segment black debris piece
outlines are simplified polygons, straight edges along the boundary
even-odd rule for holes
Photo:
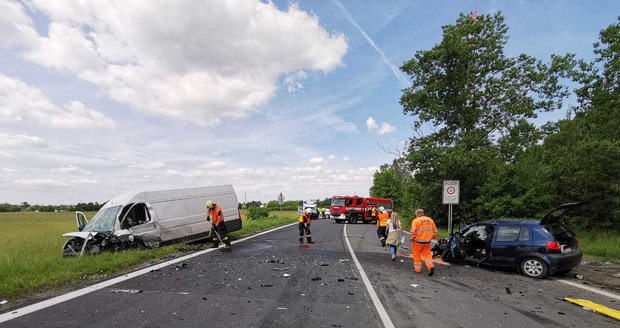
[[[562,315],[566,315],[565,314],[564,312],[558,312],[558,314]]]
[[[206,301],[208,299],[206,297],[202,297],[202,299]]]
[[[181,270],[187,267],[187,263],[183,262],[180,264],[176,264],[175,266],[175,270]]]
[[[264,262],[269,263],[275,263],[277,262],[273,259],[268,259]]]
[[[359,279],[356,277],[347,277],[346,279],[357,281]]]
[[[340,282],[344,282],[344,279],[340,278],[338,278],[337,281]]]
[[[150,270],[150,272],[158,272],[162,270],[160,269],[154,269]]]
[[[313,281],[318,281],[322,279],[319,277],[315,277],[310,279]]]
[[[112,293],[128,293],[132,294],[141,293],[142,291],[143,290],[133,289],[114,289],[109,291]]]
[[[511,288],[505,287],[506,294],[511,295],[512,293],[510,289]]]
[[[349,295],[356,295],[354,293],[350,292],[346,293]]]
[[[323,266],[329,266],[329,264],[328,263],[324,263],[322,262],[318,265]]]
[[[284,264],[284,261],[282,259],[278,259],[277,262],[279,264]]]
[[[275,285],[271,284],[261,284],[261,287],[272,287]]]
[[[343,327],[341,325],[337,324],[331,324],[332,327]]]

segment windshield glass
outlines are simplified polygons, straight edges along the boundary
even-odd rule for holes
[[[341,199],[332,199],[332,206],[344,206],[344,199],[340,198]]]
[[[114,230],[115,222],[117,214],[122,206],[116,206],[102,210],[98,211],[91,221],[88,223],[82,231],[93,232],[109,232]]]

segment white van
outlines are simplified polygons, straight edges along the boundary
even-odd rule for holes
[[[101,251],[116,251],[140,246],[155,247],[162,245],[211,238],[211,222],[207,220],[206,201],[210,199],[221,207],[225,218],[224,222],[229,232],[239,230],[242,226],[236,193],[231,185],[213,186],[171,190],[133,192],[120,195],[107,202],[90,221],[86,217],[82,212],[75,212],[79,232],[70,232],[62,235],[71,238],[64,244],[62,252],[64,256],[80,256],[84,254],[95,254]]]

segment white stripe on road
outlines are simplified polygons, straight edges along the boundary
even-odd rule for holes
[[[553,279],[555,280],[562,283],[575,287],[579,288],[611,298],[618,300],[620,300],[620,295],[615,294],[608,292],[595,288],[587,286],[574,282],[566,280],[560,279]]]
[[[388,315],[380,300],[377,295],[372,286],[355,254],[351,245],[348,239],[346,230],[347,224],[345,224],[343,230],[343,235],[346,242],[352,258],[356,265],[362,279],[369,293],[377,311],[383,323],[384,327],[389,328],[393,328],[395,327]]]
[[[142,275],[150,272],[153,270],[160,269],[176,263],[184,261],[216,250],[216,248],[204,250],[165,262],[132,272],[122,276],[105,281],[65,294],[40,302],[11,311],[0,315],[0,323],[5,322],[30,313],[79,297],[90,293],[113,285]],[[234,244],[272,232],[277,230],[297,224],[297,222],[293,223],[276,228],[252,235],[232,242]]]

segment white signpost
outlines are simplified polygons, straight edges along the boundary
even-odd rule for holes
[[[459,180],[443,180],[443,204],[448,205],[448,229],[449,233],[452,233],[452,205],[458,205],[459,203],[460,188],[460,184]]]

